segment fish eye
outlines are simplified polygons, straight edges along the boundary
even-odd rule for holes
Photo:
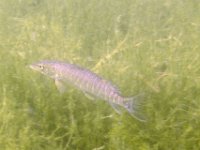
[[[39,68],[43,70],[44,68],[44,66],[43,65],[39,65]]]

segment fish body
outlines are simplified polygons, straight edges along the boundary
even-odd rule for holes
[[[144,119],[138,114],[137,109],[137,97],[124,98],[121,94],[117,87],[110,82],[104,79],[98,75],[94,73],[89,70],[73,64],[57,61],[40,61],[42,62],[35,63],[31,65],[30,66],[31,69],[36,70],[42,73],[43,74],[48,76],[55,80],[55,82],[58,88],[61,92],[64,92],[65,86],[64,84],[69,84],[79,89],[88,95],[92,95],[92,97],[96,97],[104,100],[109,102],[114,109],[119,113],[120,113],[120,106],[124,107],[130,113],[136,118],[142,121],[144,121]]]

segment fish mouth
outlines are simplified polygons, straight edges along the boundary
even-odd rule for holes
[[[37,65],[33,64],[29,65],[28,67],[34,70],[39,71],[39,69]]]
[[[32,64],[30,65],[28,65],[28,67],[34,70],[35,70],[35,68],[36,66]]]
[[[33,65],[28,65],[29,68],[33,69]]]

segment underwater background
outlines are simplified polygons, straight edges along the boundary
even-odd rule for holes
[[[92,0],[0,0],[0,128],[0,150],[131,150],[200,150],[200,145],[200,17],[200,4],[198,0]],[[89,69],[116,84],[125,96],[133,96],[145,92],[145,98],[142,103],[141,110],[147,119],[147,122],[141,122],[133,118],[126,112],[121,115],[117,114],[107,102],[98,99],[92,102],[81,92],[72,88],[62,95],[57,91],[53,80],[33,71],[27,67],[31,63],[46,59],[67,61]]]

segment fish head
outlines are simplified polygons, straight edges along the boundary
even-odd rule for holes
[[[52,77],[53,79],[56,74],[56,66],[55,68],[54,64],[44,61],[40,61],[42,62],[39,62],[29,65],[30,68],[43,74],[51,77]]]

